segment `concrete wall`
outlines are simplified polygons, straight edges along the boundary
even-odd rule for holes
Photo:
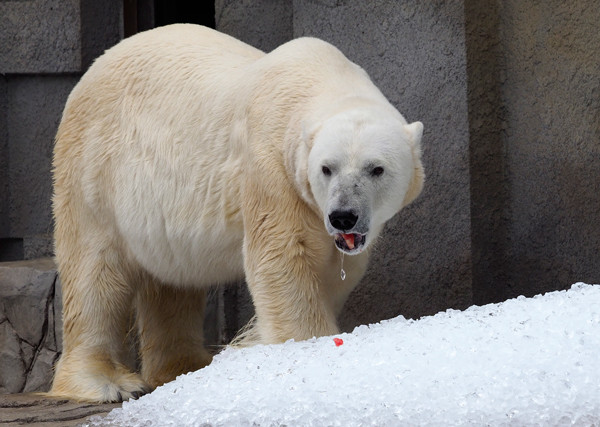
[[[380,0],[361,2],[342,0],[216,0],[215,19],[217,28],[267,51],[292,38],[305,35],[317,36],[333,43],[368,71],[375,82],[409,121],[420,120],[425,124],[423,145],[427,182],[422,196],[389,223],[363,283],[351,297],[340,321],[344,328],[402,314],[412,318],[451,307],[458,308],[566,287],[575,281],[600,282],[599,265],[600,228],[596,225],[599,212],[600,150],[600,34],[596,29],[600,14],[594,0],[573,2],[438,0],[425,2]],[[0,2],[0,259],[10,252],[31,257],[50,254],[50,166],[52,140],[66,95],[93,58],[122,37],[122,1],[62,0],[32,0],[24,2]],[[227,331],[231,334],[252,314],[247,292],[241,284],[225,290]]]
[[[113,45],[122,38],[122,0],[111,0],[99,2],[94,0],[29,0],[27,1],[0,1],[0,73],[6,74],[75,73],[79,73],[87,68],[91,62],[107,48]]]
[[[265,51],[269,51],[293,38],[292,13],[291,0],[262,0],[258,1],[250,0],[215,0],[215,25],[217,29]]]
[[[50,173],[53,141],[66,99],[71,90],[93,59],[122,38],[122,2],[118,0],[98,2],[94,0],[29,0],[31,1],[0,2],[0,234],[0,261],[47,256],[52,254],[51,179]]]
[[[0,73],[41,73],[74,72],[80,71],[81,57],[81,46],[79,30],[80,18],[80,0],[30,0],[32,1],[0,2]]]
[[[563,289],[575,281],[600,282],[600,190],[600,33],[597,29],[600,13],[597,1],[560,2],[516,1],[483,2],[466,0],[470,132],[471,136],[471,165],[474,274],[473,291],[476,303],[499,301],[520,294],[530,295],[554,289]]]
[[[245,1],[218,0],[217,28],[267,51],[274,47],[272,42],[305,35],[316,36],[332,42],[369,72],[374,81],[409,120],[422,120],[426,126],[423,143],[427,181],[421,197],[391,222],[362,284],[351,297],[340,320],[343,328],[400,314],[413,317],[452,307],[458,308],[569,287],[574,281],[600,282],[600,229],[597,225],[600,212],[600,60],[600,33],[596,29],[600,11],[593,0],[576,2],[502,1],[392,1],[354,2],[346,0],[260,0],[251,2],[253,10],[268,10],[267,17],[249,12]],[[243,290],[236,293],[240,306],[247,307]],[[265,28],[273,32],[265,37]]]
[[[52,217],[50,202],[52,192],[51,165],[53,141],[65,102],[78,77],[73,75],[20,75],[7,77],[8,87],[7,97],[9,108],[7,118],[10,143],[8,152],[9,164],[9,193],[8,214],[11,236],[21,236],[25,238],[24,249],[26,258],[33,258],[38,254],[51,253],[51,245],[49,237],[52,232]]]

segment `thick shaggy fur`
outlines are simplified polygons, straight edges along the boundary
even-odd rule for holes
[[[379,153],[385,159],[401,158],[403,170],[391,164],[385,167],[396,171],[394,185],[376,185],[389,191],[373,201],[364,195],[362,205],[375,206],[367,243],[375,238],[388,218],[420,193],[423,177],[419,151],[422,124],[408,125],[359,68],[328,43],[308,38],[291,41],[267,55],[226,35],[195,25],[174,25],[142,33],[121,42],[98,58],[69,96],[58,132],[54,155],[54,201],[56,254],[64,295],[64,346],[50,394],[94,402],[115,401],[136,397],[182,373],[203,367],[212,359],[203,346],[202,326],[206,287],[246,279],[256,308],[256,321],[249,337],[266,344],[337,333],[336,316],[367,267],[368,248],[345,258],[346,281],[340,280],[340,254],[327,227],[327,184],[318,184],[321,165],[309,172],[309,155],[325,119],[348,111],[359,112],[360,119],[348,117],[334,125],[351,129],[382,115],[402,128],[397,153],[390,156],[388,148]],[[133,308],[140,341],[141,373],[133,373],[127,365],[125,341]],[[310,186],[317,185],[325,196],[316,197]]]

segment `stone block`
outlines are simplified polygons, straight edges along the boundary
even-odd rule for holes
[[[224,311],[224,300],[223,293],[224,289],[221,287],[208,288],[207,295],[207,300],[204,321],[204,338],[205,346],[211,351],[215,352],[228,343],[226,333]]]
[[[253,304],[247,284],[243,282],[233,284],[229,285],[224,288],[224,315],[225,319],[224,323],[226,328],[224,336],[226,342],[230,342],[238,333],[240,329],[244,328],[251,320],[255,313]]]
[[[57,275],[50,260],[46,260],[42,262],[20,263],[0,263],[0,278],[2,298],[0,302],[4,315],[22,340],[33,346],[41,342],[43,335],[43,329],[49,306],[53,303],[55,282]]]
[[[43,347],[35,354],[35,363],[31,364],[31,368],[26,377],[26,383],[22,390],[24,392],[47,391],[52,383],[55,363],[58,361],[58,355],[56,351],[54,351],[47,347]]]
[[[56,319],[54,312],[55,293],[57,277],[53,262],[48,259],[33,261],[0,263],[0,361],[0,393],[17,393],[25,390],[36,391],[47,389],[52,373],[51,368],[56,360],[60,349],[56,341],[56,328],[62,328],[61,322]]]
[[[19,338],[12,327],[6,316],[0,311],[0,394],[17,392],[23,389],[25,382],[25,366]]]

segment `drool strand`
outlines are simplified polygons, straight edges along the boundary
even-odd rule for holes
[[[346,276],[346,273],[343,267],[344,259],[344,254],[342,251],[341,256],[341,267],[340,276],[342,280],[345,280]]]

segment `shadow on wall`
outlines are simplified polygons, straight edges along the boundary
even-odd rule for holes
[[[500,17],[497,4],[493,2],[482,2],[475,0],[465,0],[467,71],[467,87],[469,122],[469,136],[471,203],[471,236],[473,285],[473,303],[478,304],[504,300],[507,292],[504,288],[508,282],[509,277],[505,269],[507,262],[506,256],[507,222],[505,210],[508,204],[508,190],[505,186],[506,174],[506,155],[502,130],[506,120],[502,100],[502,83],[500,73],[507,67],[502,62],[500,31]]]
[[[471,208],[473,263],[473,292],[475,304],[497,302],[520,295],[530,296],[552,290],[565,289],[578,280],[596,284],[600,279],[599,254],[600,230],[596,222],[600,215],[600,161],[600,62],[600,34],[595,29],[600,13],[595,1],[564,2],[553,0],[542,5],[538,2],[511,0],[491,3],[465,0],[471,172]]]

